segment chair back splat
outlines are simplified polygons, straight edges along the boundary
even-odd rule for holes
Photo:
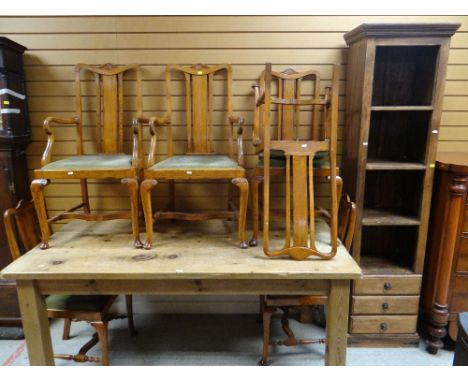
[[[227,89],[227,107],[228,117],[232,117],[233,113],[232,104],[232,70],[230,65],[222,64],[220,65],[208,66],[201,64],[197,64],[189,67],[178,65],[168,65],[166,71],[166,107],[169,120],[172,113],[172,98],[171,89],[174,73],[180,73],[184,76],[185,84],[185,104],[187,135],[187,154],[214,154],[213,141],[213,131],[214,125],[213,121],[214,103],[214,84],[215,76],[221,76],[223,71],[226,73],[227,79],[226,83]],[[233,149],[233,133],[230,129],[228,134],[229,146],[229,157],[233,158],[234,154]]]

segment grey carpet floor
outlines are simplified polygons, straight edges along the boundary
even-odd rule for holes
[[[210,366],[219,365],[233,365],[251,366],[256,365],[262,353],[262,330],[254,315],[157,315],[135,314],[135,323],[140,335],[132,338],[127,329],[127,320],[115,320],[110,323],[109,330],[110,361],[112,365],[168,365],[172,366],[185,365]],[[373,366],[450,366],[453,360],[453,351],[441,350],[434,356],[426,352],[423,339],[419,347],[410,348],[348,348],[347,357],[347,365]],[[323,365],[325,345],[305,345],[296,347],[272,346],[270,353],[271,366],[310,366]],[[52,339],[55,353],[74,353],[93,333],[92,328],[85,323],[72,323],[71,340],[61,341],[62,322],[58,320],[51,323]],[[10,340],[0,339],[0,365],[29,365],[24,340]],[[303,325],[291,319],[291,324],[298,338],[324,337],[324,329],[313,325]],[[274,316],[272,322],[272,339],[282,339],[284,336],[281,330],[279,316]],[[71,361],[56,360],[56,365],[94,365],[92,364],[78,364]],[[99,356],[100,349],[97,345],[88,354]]]

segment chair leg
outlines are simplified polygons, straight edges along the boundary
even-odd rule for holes
[[[137,178],[126,178],[121,180],[122,183],[127,185],[129,190],[130,195],[131,209],[131,217],[132,227],[134,246],[136,248],[142,248],[143,246],[140,240],[139,233],[139,216],[138,186],[138,182]]]
[[[153,179],[146,179],[141,183],[140,190],[141,200],[144,214],[146,230],[146,240],[143,246],[146,249],[151,249],[152,245],[153,235],[153,217],[151,201],[151,190],[157,183],[157,181]]]
[[[132,336],[136,336],[138,333],[135,328],[134,324],[133,313],[133,308],[132,295],[127,295],[125,296],[126,300],[127,318],[128,320],[129,330]]]
[[[298,343],[292,330],[289,325],[289,308],[285,307],[281,309],[283,309],[283,314],[281,319],[282,329],[287,336],[287,337],[288,338],[280,343],[288,346],[296,346]]]
[[[251,246],[257,246],[258,233],[259,229],[259,185],[263,180],[263,176],[253,176],[251,179],[251,184],[252,206],[252,237],[248,244]]]
[[[259,314],[257,318],[257,322],[260,323],[262,323],[263,317],[263,312],[265,308],[265,300],[266,296],[264,295],[260,295],[259,298]]]
[[[90,213],[89,196],[88,191],[87,180],[85,179],[81,179],[80,182],[81,189],[81,193],[82,201],[84,205],[84,212],[88,214]]]
[[[238,233],[240,244],[240,248],[244,249],[249,248],[245,238],[245,228],[247,208],[248,198],[248,182],[246,178],[236,178],[231,181],[235,185],[240,189],[240,201],[239,214],[238,229]]]
[[[70,338],[70,334],[71,324],[72,320],[68,318],[67,318],[65,319],[64,320],[64,326],[62,338],[63,340],[67,340]]]
[[[44,193],[44,188],[48,185],[49,181],[45,179],[34,179],[31,184],[31,189],[32,197],[37,214],[38,219],[40,227],[42,239],[42,243],[40,245],[40,249],[45,249],[49,248],[49,239],[51,235],[51,231],[50,226],[48,222],[48,217],[47,210],[45,202]]]
[[[227,193],[228,191],[227,198],[227,210],[230,211],[232,210],[233,204],[233,187],[230,187],[232,186],[228,184],[228,188]],[[231,220],[230,218],[229,220]]]
[[[265,307],[263,311],[263,351],[261,360],[258,363],[259,366],[265,366],[268,364],[269,350],[270,328],[271,321],[271,317],[275,309],[270,307]]]
[[[169,183],[169,210],[171,211],[175,211],[175,180],[170,180]]]
[[[96,322],[91,322],[91,324],[95,329],[96,330],[101,348],[101,361],[103,366],[109,366],[109,361],[108,338],[108,323],[105,321],[98,321]]]

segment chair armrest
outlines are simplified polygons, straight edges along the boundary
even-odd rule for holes
[[[168,155],[172,155],[172,133],[170,119],[167,115],[161,117],[151,117],[149,118],[141,116],[134,118],[133,123],[134,144],[133,157],[133,165],[139,168],[143,167],[143,156],[142,133],[141,128],[145,125],[149,127],[149,131],[151,136],[150,141],[150,147],[147,160],[147,167],[151,167],[155,163],[156,147],[157,140],[156,129],[157,127],[168,126]]]
[[[229,121],[231,125],[232,129],[234,129],[236,124],[237,126],[236,134],[237,136],[237,155],[238,159],[237,160],[239,165],[243,167],[244,167],[244,161],[243,138],[243,131],[244,123],[245,121],[243,117],[239,116],[235,116],[231,115],[230,117],[229,115]]]
[[[80,125],[80,121],[79,117],[68,118],[48,117],[44,120],[43,127],[44,130],[47,135],[47,144],[41,159],[41,167],[51,162],[52,154],[52,149],[54,142],[54,135],[51,129],[52,125],[76,125],[78,128]]]

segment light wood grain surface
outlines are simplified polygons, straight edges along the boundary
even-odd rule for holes
[[[341,244],[337,256],[330,260],[324,260],[309,258],[303,261],[298,261],[287,259],[270,259],[263,254],[261,245],[244,250],[237,248],[236,229],[235,225],[219,221],[163,223],[157,225],[153,250],[138,250],[132,248],[131,228],[129,222],[124,220],[104,222],[95,222],[73,221],[51,237],[50,249],[41,250],[37,247],[10,265],[2,271],[2,277],[7,278],[47,280],[113,279],[152,280],[177,279],[224,279],[228,280],[247,279],[263,280],[352,279],[360,278],[361,270]],[[328,250],[329,236],[328,226],[322,221],[317,224],[317,246],[323,250]],[[272,246],[282,246],[272,231]]]

